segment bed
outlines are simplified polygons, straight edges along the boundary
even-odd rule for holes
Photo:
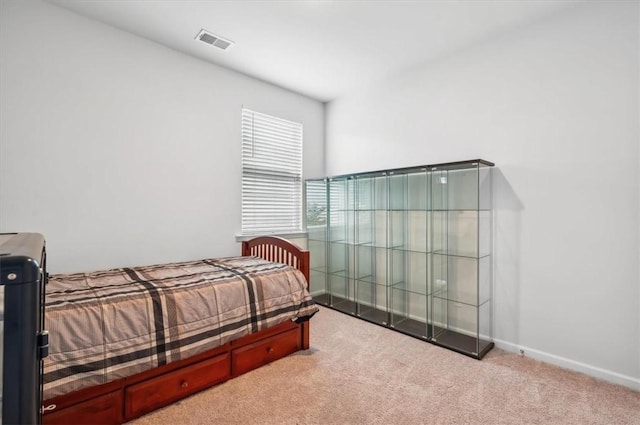
[[[120,424],[300,350],[309,349],[309,320],[318,309],[308,292],[310,253],[283,239],[275,237],[260,237],[242,243],[242,256],[53,276],[49,280],[46,291],[46,327],[50,334],[50,352],[44,363],[43,424],[101,423]]]

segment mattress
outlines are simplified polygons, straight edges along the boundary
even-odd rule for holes
[[[203,352],[244,336],[289,320],[298,322],[308,320],[318,309],[307,290],[307,281],[299,270],[284,264],[269,262],[257,257],[231,257],[131,268],[123,268],[86,273],[52,275],[46,288],[45,329],[49,330],[49,355],[44,361],[44,400],[87,387],[99,385]]]

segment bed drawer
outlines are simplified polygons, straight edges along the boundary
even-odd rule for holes
[[[43,416],[43,425],[66,424],[83,424],[87,423],[96,424],[118,424],[122,422],[122,392],[118,390],[62,409],[58,411],[54,411]]]
[[[125,388],[125,419],[129,420],[161,407],[230,378],[229,354],[225,353],[205,361],[173,371]]]
[[[232,375],[237,376],[268,363],[286,356],[301,349],[301,344],[300,331],[296,328],[268,338],[261,340],[237,349],[232,350]]]

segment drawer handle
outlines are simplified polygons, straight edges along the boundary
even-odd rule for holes
[[[271,354],[275,351],[274,350],[272,347],[268,347],[267,349],[267,353],[270,354]]]
[[[51,404],[47,406],[43,406],[42,405],[41,410],[43,414],[45,411],[51,411],[56,409],[57,407],[57,405],[55,404]]]
[[[180,383],[180,387],[183,389],[186,389],[189,385],[187,381],[183,381]]]

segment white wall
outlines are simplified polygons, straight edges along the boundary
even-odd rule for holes
[[[639,79],[638,2],[588,2],[480,45],[476,45],[337,100],[327,105],[327,173],[334,174],[479,158],[496,162],[494,181],[495,224],[494,333],[498,346],[511,350],[523,348],[528,355],[640,389],[639,226]]]
[[[0,18],[0,232],[30,231],[43,233],[47,239],[50,271],[65,272],[239,254],[235,236],[240,230],[241,181],[240,136],[241,105],[304,124],[304,175],[321,175],[324,171],[324,104],[185,55],[47,3],[2,0]]]

